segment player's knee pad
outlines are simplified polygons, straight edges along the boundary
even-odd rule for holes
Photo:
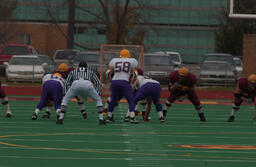
[[[202,109],[202,105],[198,105],[200,106],[195,106],[195,108],[197,111]]]
[[[6,97],[4,97],[2,101],[3,106],[4,105],[7,105],[8,103],[8,98]]]
[[[171,103],[167,100],[165,103],[165,104],[167,107],[171,107],[172,103]]]
[[[239,110],[239,106],[238,106],[234,104],[233,103],[232,108],[235,110]]]

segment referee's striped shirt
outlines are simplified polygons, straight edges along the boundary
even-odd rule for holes
[[[71,71],[66,80],[65,89],[65,94],[69,88],[70,88],[72,84],[75,80],[79,80],[81,78],[85,80],[89,80],[90,81],[95,85],[97,93],[100,95],[101,89],[101,85],[99,79],[97,75],[92,69],[83,67],[79,67],[75,69],[76,70]]]

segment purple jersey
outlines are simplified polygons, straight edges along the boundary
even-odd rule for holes
[[[247,97],[251,97],[256,96],[256,89],[251,90],[251,88],[249,86],[248,78],[240,78],[238,81],[238,86],[239,88],[242,92],[242,96]]]

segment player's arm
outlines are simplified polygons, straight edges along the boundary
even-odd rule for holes
[[[136,68],[135,67],[131,69],[131,73],[130,82],[131,83],[133,84],[137,79],[138,73]]]
[[[110,68],[106,71],[106,75],[109,81],[111,81],[113,77],[114,73],[114,68],[112,67],[108,67]]]

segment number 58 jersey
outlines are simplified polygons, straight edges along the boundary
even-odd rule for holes
[[[113,80],[122,80],[129,81],[131,70],[132,69],[137,67],[138,65],[138,63],[136,59],[132,58],[114,58],[110,61],[109,66],[110,67],[114,68],[114,75],[112,79]]]

